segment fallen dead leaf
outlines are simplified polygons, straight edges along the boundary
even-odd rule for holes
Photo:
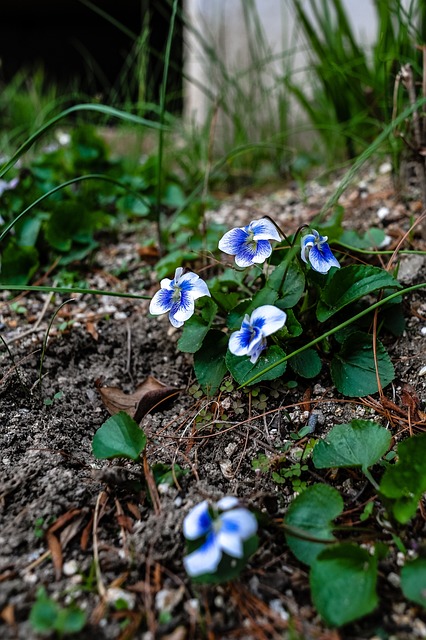
[[[2,610],[0,613],[0,616],[3,621],[10,626],[14,626],[16,623],[15,619],[14,606],[11,604],[7,604]]]
[[[129,394],[124,392],[118,387],[102,387],[100,381],[96,381],[96,386],[101,396],[103,403],[111,415],[124,411],[137,422],[139,423],[146,414],[157,408],[163,403],[180,393],[183,389],[177,389],[166,385],[150,375],[143,382],[138,385],[133,393]]]

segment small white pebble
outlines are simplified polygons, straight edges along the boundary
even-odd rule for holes
[[[426,335],[426,326],[423,326],[420,331],[421,331],[422,336],[423,335]]]
[[[65,562],[63,566],[63,574],[66,576],[72,576],[77,573],[78,569],[78,566],[76,561],[75,560],[71,560],[66,562]]]
[[[402,552],[398,552],[397,554],[396,561],[397,566],[401,567],[404,566],[405,562],[405,557],[403,553]]]
[[[381,206],[377,211],[377,217],[381,220],[385,219],[389,214],[390,212],[389,208],[385,206]]]
[[[392,169],[392,165],[391,162],[387,161],[385,162],[384,162],[380,165],[378,170],[379,172],[379,174],[384,175],[388,173],[391,173]]]
[[[223,608],[224,604],[224,600],[223,596],[219,595],[217,595],[214,599],[214,603],[216,607],[220,609]]]
[[[286,621],[290,618],[288,613],[284,608],[280,599],[274,599],[270,601],[269,605],[272,611],[276,613],[280,616],[282,620]]]
[[[114,317],[115,320],[123,320],[127,319],[127,314],[124,312],[116,312],[113,317]]]
[[[182,506],[183,501],[181,497],[179,496],[177,496],[174,501],[174,505],[178,508]]]
[[[117,601],[122,600],[126,603],[128,609],[133,609],[135,605],[135,595],[129,592],[119,588],[114,588],[112,587],[108,589],[107,588],[106,599],[110,604],[115,604]]]
[[[166,495],[169,491],[170,487],[168,483],[160,483],[157,488],[159,493],[162,495]]]
[[[397,588],[400,586],[400,576],[397,574],[393,572],[390,572],[387,577],[388,582],[394,587]]]
[[[425,365],[423,366],[422,366],[418,373],[419,376],[422,376],[426,374],[426,365]]]

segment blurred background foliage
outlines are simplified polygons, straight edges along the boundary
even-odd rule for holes
[[[327,172],[356,159],[410,102],[404,90],[394,93],[395,80],[402,65],[410,64],[421,91],[426,23],[426,5],[420,0],[372,0],[377,20],[377,36],[370,49],[365,47],[354,31],[343,0],[312,0],[308,6],[300,0],[287,1],[308,51],[308,63],[302,74],[293,67],[294,49],[273,52],[255,0],[240,0],[250,59],[238,72],[229,68],[204,31],[195,29],[179,0],[169,0],[122,3],[66,0],[60,10],[51,2],[17,8],[9,4],[0,31],[10,34],[2,40],[0,76],[0,155],[6,162],[33,134],[36,138],[11,169],[1,170],[0,216],[7,226],[29,206],[32,214],[21,218],[9,234],[2,234],[2,281],[29,281],[40,266],[57,258],[62,264],[91,255],[99,230],[144,218],[157,221],[159,253],[170,253],[163,266],[166,274],[185,250],[186,259],[202,246],[203,214],[213,191],[280,183],[289,179],[303,182],[315,171]],[[209,99],[210,106],[201,127],[183,116],[184,85],[193,81]],[[189,77],[183,62],[184,33],[193,36],[208,65],[207,79]],[[395,173],[406,150],[401,139],[390,134],[374,153],[391,158]],[[62,112],[79,103],[105,106],[102,112],[76,111],[61,119]],[[118,117],[113,108],[156,124],[157,129]],[[51,190],[74,179],[92,175],[104,176],[71,183],[44,198]],[[45,20],[47,13],[59,26],[55,35]],[[169,219],[168,230],[160,229],[160,218]],[[45,25],[40,30],[34,29],[37,10],[39,23]],[[53,128],[45,125],[56,117],[59,123]],[[290,112],[300,114],[300,122],[290,117]],[[16,41],[28,45],[18,52]]]

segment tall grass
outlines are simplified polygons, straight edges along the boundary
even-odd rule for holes
[[[292,5],[310,51],[311,71],[303,86],[298,85],[292,77],[287,86],[306,113],[328,148],[344,143],[348,157],[353,158],[369,144],[391,120],[393,104],[393,88],[397,72],[402,64],[410,63],[417,73],[421,74],[421,53],[416,48],[416,44],[424,44],[426,27],[424,3],[420,0],[411,0],[408,5],[400,0],[373,0],[377,23],[377,36],[370,51],[357,37],[341,0],[312,0],[308,7],[300,0],[292,0]],[[327,122],[331,127],[322,127]]]

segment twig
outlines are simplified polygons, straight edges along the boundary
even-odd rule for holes
[[[13,337],[8,340],[7,344],[10,344],[15,341],[23,338],[33,333],[37,330],[41,323],[46,313],[53,296],[53,292],[50,292],[46,299],[45,303],[35,323],[29,329],[18,335]]]
[[[93,521],[93,553],[97,584],[99,594],[104,601],[106,598],[107,592],[102,578],[99,560],[99,555],[97,531],[100,508],[105,505],[108,499],[108,495],[105,491],[101,491],[98,495],[96,503]]]

